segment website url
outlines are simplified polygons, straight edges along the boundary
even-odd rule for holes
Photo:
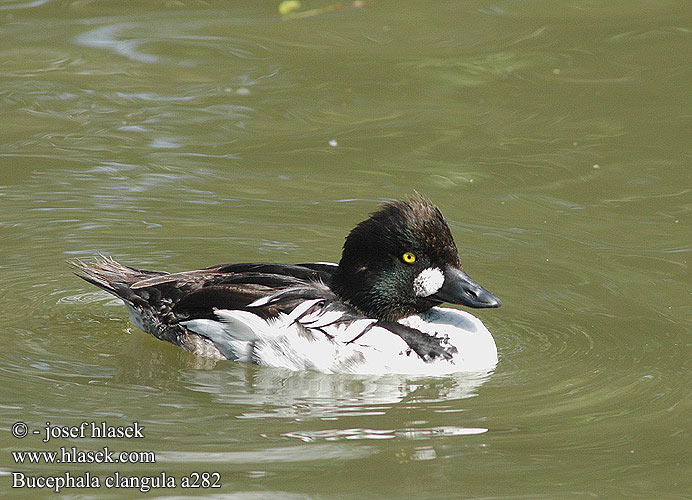
[[[40,451],[36,450],[16,451],[11,452],[15,463],[20,464],[43,464],[75,463],[79,464],[94,463],[156,463],[155,454],[153,451],[127,451],[117,452],[110,450],[107,446],[99,450],[80,450],[75,447],[67,448],[63,447],[58,451]]]

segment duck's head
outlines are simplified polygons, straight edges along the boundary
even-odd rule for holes
[[[501,300],[482,287],[468,276],[462,269],[457,248],[448,225],[438,208],[425,198],[419,197],[386,204],[354,228],[346,239],[341,260],[333,277],[332,288],[342,298],[364,314],[382,320],[394,321],[410,315],[423,312],[443,302],[447,302],[477,308],[500,307]]]

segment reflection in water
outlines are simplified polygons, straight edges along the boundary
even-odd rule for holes
[[[298,431],[285,433],[284,436],[293,438],[297,438],[305,442],[309,442],[322,440],[329,441],[335,441],[344,439],[349,440],[353,440],[392,439],[398,437],[408,439],[429,439],[443,437],[476,435],[485,433],[489,430],[485,428],[462,427],[452,426],[443,426],[441,427],[417,428],[405,428],[399,431],[391,429],[332,429],[312,431]]]
[[[490,377],[490,373],[462,374],[436,379],[418,379],[399,376],[365,377],[326,374],[315,372],[292,372],[284,370],[236,363],[220,363],[217,370],[187,372],[185,378],[187,387],[192,390],[211,394],[217,403],[243,405],[247,408],[236,418],[247,419],[269,418],[292,419],[331,419],[346,416],[372,416],[383,415],[391,408],[401,404],[443,403],[475,396],[479,387]],[[224,371],[220,377],[219,369]]]

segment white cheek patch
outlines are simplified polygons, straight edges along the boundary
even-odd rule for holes
[[[419,297],[427,297],[437,292],[442,286],[444,282],[444,273],[438,268],[426,268],[414,279],[413,288],[415,295]]]

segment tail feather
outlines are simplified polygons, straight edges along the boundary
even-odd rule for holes
[[[68,263],[73,267],[75,275],[119,298],[131,303],[135,302],[137,297],[130,288],[131,285],[139,281],[156,276],[166,274],[162,272],[140,270],[123,265],[119,263],[110,257],[101,255],[94,262],[85,262],[79,259],[76,259]]]

